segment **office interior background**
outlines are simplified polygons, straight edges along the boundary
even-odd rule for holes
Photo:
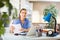
[[[30,21],[32,24],[30,25],[41,26],[44,28],[47,26],[48,26],[48,22],[44,21],[43,16],[44,18],[44,13],[43,13],[45,8],[46,8],[52,4],[54,4],[57,10],[57,14],[56,21],[57,19],[57,24],[60,24],[60,0],[10,0],[11,5],[12,3],[13,8],[11,12],[11,16],[10,14],[9,19],[10,23],[11,21],[18,18],[19,17],[20,9],[25,8],[27,9],[27,17]],[[0,8],[0,12],[3,14],[2,12],[6,12],[8,16],[8,9],[5,5],[4,7]],[[6,28],[5,26],[6,32],[5,34],[7,35],[9,32],[9,23]],[[17,16],[16,17],[16,15],[17,15]]]

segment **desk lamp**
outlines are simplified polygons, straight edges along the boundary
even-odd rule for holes
[[[45,16],[44,17],[43,19],[48,22],[50,22],[52,16],[52,18],[53,18],[55,23],[54,24],[54,32],[52,32],[52,34],[47,36],[55,36],[59,33],[56,32],[56,24],[57,22],[55,16],[54,18],[50,12]],[[51,33],[51,29],[50,32]]]

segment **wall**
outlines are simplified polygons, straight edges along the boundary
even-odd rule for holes
[[[57,9],[58,9],[57,18],[57,23],[60,23],[59,19],[60,20],[59,16],[60,18],[60,2],[33,2],[33,10],[39,11],[40,17],[40,23],[44,23],[43,17],[43,13],[44,9],[45,8],[51,4],[55,4]]]

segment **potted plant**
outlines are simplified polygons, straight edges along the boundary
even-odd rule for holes
[[[7,6],[8,7],[8,11],[9,13],[8,13],[9,15],[6,15],[6,12],[3,12],[3,16],[2,13],[0,12],[0,40],[2,40],[1,35],[4,34],[5,31],[5,27],[4,27],[4,21],[6,22],[7,20],[6,21],[4,19],[11,15],[11,11],[13,8],[12,4],[10,3],[10,0],[0,0],[0,9],[1,9],[2,7]],[[0,10],[0,11],[2,11]]]
[[[4,34],[5,30],[3,23],[2,18],[0,18],[0,40],[2,40],[1,35]],[[0,15],[0,17],[1,17],[1,16]]]
[[[51,4],[51,5],[44,9],[44,16],[46,16],[49,12],[53,15],[52,16],[56,18],[57,17],[57,13],[58,13],[56,8],[54,4]],[[51,16],[51,19],[49,23],[47,24],[49,24],[47,28],[54,28],[54,20]]]
[[[9,23],[9,14],[8,16],[7,12],[3,12],[2,17],[1,16],[4,26],[4,27],[8,27]]]

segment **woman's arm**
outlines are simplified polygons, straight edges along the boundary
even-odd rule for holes
[[[30,28],[26,29],[22,28],[20,28],[20,31],[24,32],[28,32]]]

